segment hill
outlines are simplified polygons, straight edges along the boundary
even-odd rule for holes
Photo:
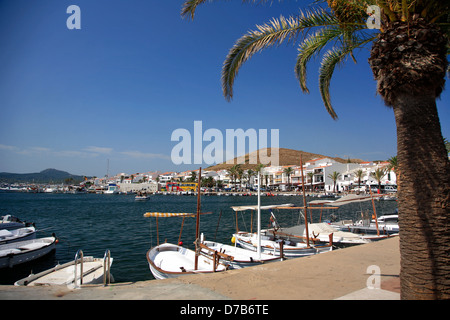
[[[73,182],[80,182],[84,180],[84,176],[74,175],[67,172],[54,169],[47,169],[37,173],[27,173],[23,174],[0,172],[0,182],[7,183],[26,183],[24,182],[33,183],[63,183],[67,179],[73,179]]]
[[[360,159],[346,159],[335,157],[331,157],[319,154],[316,154],[303,151],[284,148],[279,148],[279,166],[296,165],[300,165],[300,154],[302,157],[303,163],[313,159],[322,158],[329,158],[341,163],[346,163],[350,160],[350,162],[355,163],[360,163],[364,161]],[[244,155],[244,163],[240,166],[245,170],[250,169],[254,170],[259,164],[249,164],[249,160],[250,156],[257,155],[257,162],[260,163],[259,158],[259,150],[248,154]],[[238,159],[242,164],[242,157],[233,159],[233,164],[222,163],[207,168],[207,170],[211,170],[216,171],[231,168],[233,165],[238,163]],[[270,157],[272,152],[271,148],[267,148],[267,156]]]

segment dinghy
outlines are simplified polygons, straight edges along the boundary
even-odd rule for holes
[[[14,229],[12,230],[0,229],[0,245],[19,241],[31,240],[36,238],[36,231],[34,227],[26,227],[22,228]]]
[[[57,237],[51,236],[53,237],[48,237],[30,240],[16,242],[0,245],[0,269],[9,267],[11,268],[16,265],[31,261],[44,256],[55,250],[57,241]]]
[[[112,275],[110,274],[110,270],[113,260],[110,256],[109,250],[106,250],[104,258],[95,258],[92,256],[83,257],[83,255],[79,256],[80,251],[79,250],[74,260],[61,265],[59,264],[52,268],[36,274],[32,274],[25,278],[15,282],[15,286],[44,286],[65,285],[77,287],[83,284],[99,284],[103,283],[105,285],[111,282]]]

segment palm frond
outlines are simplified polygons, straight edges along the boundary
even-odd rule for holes
[[[183,18],[189,18],[194,19],[195,11],[198,6],[208,1],[208,0],[186,0],[183,4],[182,6],[181,15]],[[265,3],[272,2],[275,0],[242,0],[242,2],[249,2],[256,3],[256,2],[264,4]],[[283,0],[277,0],[281,2]],[[214,0],[209,0],[211,2]]]
[[[330,93],[329,91],[331,79],[334,72],[336,66],[342,63],[346,57],[352,53],[354,49],[361,47],[375,39],[375,37],[367,37],[355,42],[351,45],[347,45],[342,47],[335,47],[327,51],[324,55],[322,59],[321,65],[319,69],[319,88],[322,99],[326,109],[332,118],[336,120],[338,117],[331,103]]]
[[[321,29],[310,35],[303,40],[298,49],[299,53],[297,57],[296,63],[294,68],[296,76],[299,81],[301,89],[305,93],[309,93],[306,83],[307,68],[307,64],[313,56],[318,55],[323,48],[328,44],[329,44],[331,40],[336,39],[342,35],[342,29],[338,28],[327,28],[325,29]]]
[[[328,12],[320,8],[302,13],[296,17],[292,17],[286,18],[282,16],[277,19],[273,19],[268,23],[261,26],[257,26],[257,30],[251,31],[246,34],[239,39],[228,53],[222,69],[222,84],[224,96],[229,100],[233,97],[233,84],[240,68],[244,63],[256,53],[271,46],[278,45],[284,42],[295,41],[300,33],[307,32],[311,29],[316,27],[335,26],[339,24],[338,20]]]

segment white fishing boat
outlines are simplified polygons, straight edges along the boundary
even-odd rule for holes
[[[31,261],[44,256],[56,249],[57,238],[53,236],[54,237],[48,237],[30,240],[16,242],[0,245],[0,269],[9,267],[11,268],[16,265]]]
[[[212,255],[216,252],[219,252],[231,257],[228,263],[230,269],[239,269],[243,268],[271,262],[275,261],[279,261],[283,260],[280,255],[267,254],[263,253],[259,253],[256,251],[250,250],[234,245],[228,245],[221,243],[213,241],[202,240],[202,245],[203,243],[202,252],[205,254]]]
[[[278,226],[273,229],[265,230],[261,230],[260,234],[251,232],[240,231],[237,224],[237,231],[233,235],[232,241],[234,241],[236,245],[248,250],[255,251],[260,247],[262,253],[279,257],[282,256],[287,258],[292,257],[301,257],[331,251],[333,247],[332,237],[328,237],[325,243],[315,244],[314,243],[310,244],[309,239],[306,235],[297,236],[291,235],[286,235],[280,232],[280,229],[272,212],[271,211],[271,216],[273,223]],[[260,210],[289,209],[298,209],[298,207],[293,207],[293,204],[284,204],[280,205],[261,206]],[[231,208],[237,213],[249,210],[255,210],[259,206],[235,206]]]
[[[390,214],[377,217],[377,221],[374,219],[362,219],[354,222],[350,220],[351,221],[341,221],[333,224],[333,226],[338,227],[339,230],[348,231],[359,234],[364,235],[364,237],[372,237],[378,233],[381,236],[388,236],[397,235],[399,232],[398,218],[398,214]]]
[[[31,274],[27,277],[20,280],[16,281],[14,285],[19,286],[47,286],[64,285],[78,287],[84,284],[108,284],[114,281],[110,271],[113,260],[110,256],[109,250],[106,250],[104,258],[96,258],[92,256],[86,256],[85,258],[79,250],[74,260],[63,264],[59,264],[52,268],[36,274]]]
[[[16,217],[8,214],[1,217],[0,222],[0,230],[4,229],[11,230],[28,226],[28,224]]]
[[[314,242],[330,242],[330,235],[332,238],[332,242],[336,245],[342,244],[345,245],[361,244],[370,243],[372,240],[364,238],[361,235],[350,231],[344,231],[334,228],[327,223],[310,223],[308,226],[309,235],[310,239]],[[285,237],[289,238],[295,237],[299,237],[303,238],[306,237],[306,228],[304,224],[287,228],[283,228],[276,231],[276,234],[280,237]]]
[[[184,275],[217,272],[228,270],[228,265],[221,263],[207,255],[199,255],[193,250],[181,246],[168,243],[164,243],[153,248],[147,252],[147,258],[151,272],[156,279],[160,279],[175,278]],[[197,266],[195,262],[197,259]]]
[[[377,216],[374,200],[375,197],[379,197],[381,195],[373,195],[371,192],[370,195],[356,195],[352,194],[345,196],[338,200],[334,201],[311,201],[309,204],[315,205],[320,204],[327,206],[339,207],[348,204],[358,202],[372,201],[373,213],[367,219],[363,219],[356,221],[349,220],[335,221],[328,225],[338,231],[356,234],[364,241],[375,241],[398,235],[399,230],[398,223],[398,214],[393,215]]]
[[[12,230],[0,229],[0,245],[19,241],[31,240],[36,238],[36,232],[35,227],[31,226],[32,227],[27,227],[14,229]]]
[[[196,239],[195,243],[196,247],[195,251],[178,245],[167,243],[159,244],[159,233],[157,235],[158,243],[156,247],[150,249],[147,253],[147,258],[151,272],[156,279],[160,279],[173,278],[189,274],[210,273],[224,271],[228,269],[228,265],[221,261],[231,259],[224,254],[218,252],[214,252],[213,256],[202,254],[199,236],[200,204],[200,180],[198,184],[197,203],[197,213],[172,213],[150,212],[145,213],[143,217],[155,217],[157,225],[157,232],[158,233],[158,218],[165,217],[182,217],[183,219],[180,234],[180,238],[184,222],[185,217],[196,217]],[[198,176],[201,181],[201,167]]]

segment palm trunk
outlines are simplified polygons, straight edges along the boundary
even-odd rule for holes
[[[393,103],[397,129],[397,152],[399,167],[402,177],[399,181],[399,215],[400,237],[401,267],[401,299],[450,299],[450,293],[450,186],[450,166],[441,131],[434,95],[422,96],[406,94],[398,94],[396,101]]]

